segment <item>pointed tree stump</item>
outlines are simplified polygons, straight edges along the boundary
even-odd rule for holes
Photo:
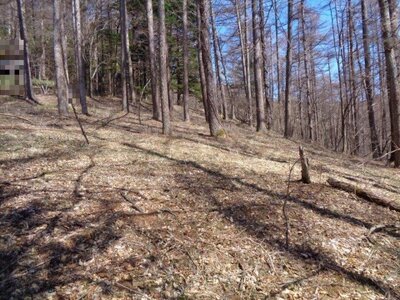
[[[301,146],[299,146],[299,151],[301,166],[302,171],[301,172],[301,181],[306,184],[310,184],[311,182],[311,180],[309,172],[309,162],[304,153],[303,147]]]

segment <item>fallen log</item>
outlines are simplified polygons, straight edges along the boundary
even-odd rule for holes
[[[368,190],[352,184],[337,180],[331,177],[329,177],[327,181],[329,185],[337,189],[345,191],[349,193],[353,193],[357,196],[363,199],[368,201],[400,212],[400,202],[398,202],[379,196]]]

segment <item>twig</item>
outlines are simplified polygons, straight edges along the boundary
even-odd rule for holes
[[[115,282],[115,286],[116,285],[121,288],[125,289],[133,293],[136,293],[136,291],[132,289],[131,288],[117,282]]]
[[[32,125],[37,125],[35,124],[31,121],[27,119],[17,116],[8,114],[0,113],[0,115],[7,117],[9,117],[19,119],[28,123]]]
[[[80,120],[77,114],[74,104],[71,101],[71,106],[72,106],[75,117],[80,127],[82,134],[84,137],[87,143],[88,145],[89,143],[89,141],[85,132],[82,125]]]
[[[295,162],[291,167],[289,171],[288,180],[287,191],[283,206],[282,210],[285,221],[285,229],[286,227],[285,234],[285,244],[287,250],[289,247],[289,235],[290,227],[289,220],[286,209],[287,205],[287,201],[290,195],[290,189],[291,175],[293,170],[295,166],[299,161],[299,159],[295,161]]]
[[[400,230],[400,224],[390,224],[386,225],[384,224],[380,224],[378,225],[372,226],[366,235],[367,240],[372,244],[375,244],[373,240],[371,239],[371,235],[375,233],[376,232],[378,232],[388,228]]]
[[[149,79],[143,88],[141,92],[141,94],[139,98],[138,109],[138,116],[140,126],[142,124],[141,117],[141,101],[145,90],[148,85],[151,81],[151,79]]]
[[[363,162],[358,165],[361,166],[362,166],[372,161],[379,161],[388,156],[396,152],[400,151],[400,148],[396,148],[398,149],[395,149],[386,153],[381,156],[380,157],[371,159]]]
[[[132,200],[127,197],[127,195],[122,192],[120,192],[120,194],[124,200],[125,200],[131,204],[134,209],[141,213],[144,213],[142,209],[136,205],[135,201]]]

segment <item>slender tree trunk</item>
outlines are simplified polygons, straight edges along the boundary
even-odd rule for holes
[[[382,33],[383,37],[386,67],[386,76],[388,93],[391,127],[391,151],[395,151],[392,156],[394,161],[395,167],[400,167],[400,139],[399,110],[398,106],[399,100],[399,83],[397,79],[398,73],[394,46],[395,44],[395,36],[392,31],[390,14],[389,9],[389,2],[386,0],[378,0],[380,9]]]
[[[76,64],[78,76],[77,80],[78,80],[80,100],[81,107],[82,113],[87,115],[88,113],[87,105],[86,100],[86,94],[85,73],[84,66],[83,62],[82,53],[81,23],[80,4],[80,0],[72,0],[72,7],[75,38],[75,52]]]
[[[242,20],[240,12],[240,7],[239,0],[234,0],[235,6],[235,10],[237,19],[237,23],[239,34],[240,47],[241,53],[242,67],[243,77],[245,84],[245,91],[246,99],[248,106],[248,116],[249,126],[253,126],[252,117],[252,111],[251,90],[251,86],[248,69],[248,65],[247,52],[248,54],[246,27],[243,30],[242,25]]]
[[[204,108],[206,122],[209,123],[209,116],[207,98],[207,86],[206,82],[202,50],[201,52],[202,47],[201,36],[201,27],[200,12],[199,5],[196,5],[197,14],[197,18],[198,46],[197,44],[198,52],[198,60],[199,70],[201,89],[202,96],[202,100]]]
[[[309,48],[307,42],[306,34],[305,21],[305,3],[304,5],[305,0],[301,0],[300,7],[300,14],[301,28],[302,34],[301,34],[303,46],[303,52],[304,50],[303,58],[305,78],[306,90],[306,101],[307,123],[307,137],[310,141],[314,141],[313,131],[314,129],[312,113],[311,94],[310,74],[309,69],[309,52],[308,54]]]
[[[224,135],[224,130],[219,119],[214,81],[211,56],[209,31],[210,25],[210,8],[208,4],[208,0],[198,0],[197,4],[199,7],[199,15],[201,27],[200,34],[201,40],[201,44],[202,58],[204,66],[205,77],[207,94],[207,99],[209,119],[209,124],[210,132],[211,136],[219,136]]]
[[[28,99],[37,103],[38,102],[35,95],[33,90],[31,72],[30,59],[29,44],[25,26],[25,21],[24,16],[25,12],[23,0],[17,0],[18,14],[20,34],[20,38],[24,43],[24,60],[25,70],[24,75],[25,97]]]
[[[232,102],[231,92],[227,79],[227,74],[226,65],[224,61],[224,58],[222,54],[221,44],[219,41],[218,46],[219,55],[221,58],[222,74],[223,78],[222,83],[223,81],[224,88],[226,88],[228,95],[228,99],[230,100],[231,106],[231,118],[233,119],[237,118],[235,116],[235,109],[233,101]]]
[[[271,104],[269,100],[269,95],[268,72],[268,68],[267,61],[268,57],[266,41],[265,23],[264,2],[263,0],[258,0],[260,20],[259,25],[260,23],[260,37],[262,53],[262,72],[263,78],[262,78],[264,93],[264,98],[266,109],[266,113],[265,113],[267,120],[266,119],[267,129],[271,129],[272,117]]]
[[[357,90],[355,78],[355,68],[354,49],[354,45],[353,41],[354,37],[353,11],[351,0],[348,0],[347,6],[348,18],[348,32],[349,54],[349,66],[350,68],[349,73],[350,95],[350,104],[352,109],[353,117],[353,126],[354,146],[352,150],[352,154],[359,154],[360,142],[358,123],[358,103]]]
[[[340,106],[341,138],[338,143],[342,142],[342,147],[341,152],[347,152],[347,138],[346,111],[347,107],[346,102],[347,104],[346,98],[343,91],[343,84],[346,80],[343,76],[340,60],[342,56],[342,35],[339,29],[338,20],[338,10],[335,1],[335,9],[333,9],[331,3],[329,3],[332,28],[332,32],[334,48],[335,52],[336,63],[338,75],[339,83]],[[335,13],[336,21],[335,23],[334,16],[333,10]],[[338,34],[338,41],[335,39]],[[334,148],[338,148],[339,144],[338,146]]]
[[[128,57],[126,39],[127,30],[126,27],[126,0],[120,0],[120,24],[121,46],[121,71],[122,93],[122,110],[129,112],[129,106],[127,92],[127,61]]]
[[[68,103],[67,82],[66,75],[64,71],[63,55],[62,44],[62,19],[61,4],[61,0],[53,0],[53,11],[54,33],[54,60],[55,64],[56,86],[56,91],[58,103],[58,111],[60,116],[64,116],[68,114]]]
[[[291,135],[289,126],[290,116],[289,106],[290,96],[291,71],[291,62],[292,50],[291,52],[292,46],[292,34],[293,4],[293,0],[288,0],[288,12],[287,35],[287,40],[286,63],[286,74],[285,97],[285,101],[284,106],[285,104],[284,117],[284,137],[287,138]]]
[[[183,103],[184,121],[190,121],[189,108],[189,66],[188,35],[188,10],[187,5],[188,0],[183,0]]]
[[[168,91],[167,58],[167,54],[168,48],[166,38],[165,15],[165,4],[164,0],[158,0],[159,20],[159,47],[160,51],[159,60],[159,76],[160,88],[161,102],[162,112],[163,130],[163,134],[168,135],[172,133],[170,118],[169,100]]]
[[[371,67],[370,40],[368,29],[368,13],[366,4],[365,0],[361,0],[362,23],[363,41],[364,54],[365,74],[365,78],[364,83],[366,95],[368,114],[369,125],[371,141],[371,148],[374,158],[381,156],[381,152],[376,127],[374,109],[374,96],[372,84]]]
[[[127,9],[126,4],[126,0],[124,0],[125,4],[124,8],[125,22],[125,41],[126,39],[125,45],[126,49],[125,49],[127,61],[128,80],[129,86],[129,93],[131,101],[131,103],[135,103],[137,100],[135,88],[134,84],[133,67],[130,50],[129,31],[129,25]]]
[[[245,47],[246,69],[247,79],[246,86],[247,92],[249,96],[249,104],[248,102],[249,108],[249,123],[252,128],[253,124],[253,101],[252,94],[250,68],[251,70],[250,61],[250,46],[249,35],[250,37],[249,29],[250,27],[248,23],[248,13],[247,15],[248,0],[244,0],[244,35]]]
[[[212,8],[212,4],[211,0],[210,1],[210,2],[211,25],[213,38],[213,46],[215,62],[216,75],[217,79],[217,85],[219,89],[221,97],[223,116],[223,117],[225,121],[228,117],[228,110],[227,106],[226,95],[221,76],[220,63],[222,58],[221,58],[219,50],[220,47],[219,42],[218,35],[216,29],[215,20],[215,16]]]
[[[153,9],[152,0],[146,0],[148,33],[149,47],[150,76],[151,80],[151,87],[153,110],[153,119],[161,121],[161,113],[160,109],[161,105],[160,100],[160,91],[158,83],[157,71],[157,63],[155,47],[154,21],[153,14]]]
[[[115,94],[114,77],[113,79],[114,72],[112,68],[108,68],[107,76],[108,76],[108,94],[114,96]],[[107,22],[108,24],[107,29],[110,33],[111,32],[113,31],[112,24],[112,17],[111,15],[112,7],[111,3],[107,3],[106,9],[107,17]],[[111,34],[109,34],[108,37],[108,45],[107,45],[110,50],[110,58],[118,56],[116,52],[114,52],[114,46],[113,39]],[[108,62],[111,63],[111,59],[109,59]]]
[[[280,65],[279,46],[279,40],[278,19],[278,15],[277,0],[273,0],[272,4],[273,6],[274,11],[275,31],[275,44],[277,71],[277,92],[278,102],[280,105],[281,101],[281,94],[280,69]]]
[[[257,131],[266,131],[265,118],[265,112],[264,85],[263,78],[264,80],[263,72],[263,59],[261,42],[260,21],[260,9],[258,0],[252,0],[252,8],[253,30],[254,58],[254,69],[255,89],[257,110],[256,119],[257,123],[256,127]]]
[[[39,75],[40,79],[44,80],[47,78],[46,73],[46,45],[45,36],[44,19],[44,15],[43,11],[44,9],[44,5],[42,1],[41,3],[42,17],[40,21],[41,39],[41,45],[40,64]]]

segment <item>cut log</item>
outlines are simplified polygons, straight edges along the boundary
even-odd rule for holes
[[[301,177],[302,175],[301,181],[306,184],[310,184],[311,182],[309,171],[309,163],[304,153],[303,147],[301,146],[299,146],[299,151],[301,166],[302,171],[301,172]]]
[[[400,211],[400,204],[393,200],[387,199],[385,197],[379,196],[368,190],[352,184],[337,180],[333,178],[329,177],[327,181],[329,185],[335,188],[345,191],[349,193],[353,193],[359,197],[370,202],[398,211]]]

